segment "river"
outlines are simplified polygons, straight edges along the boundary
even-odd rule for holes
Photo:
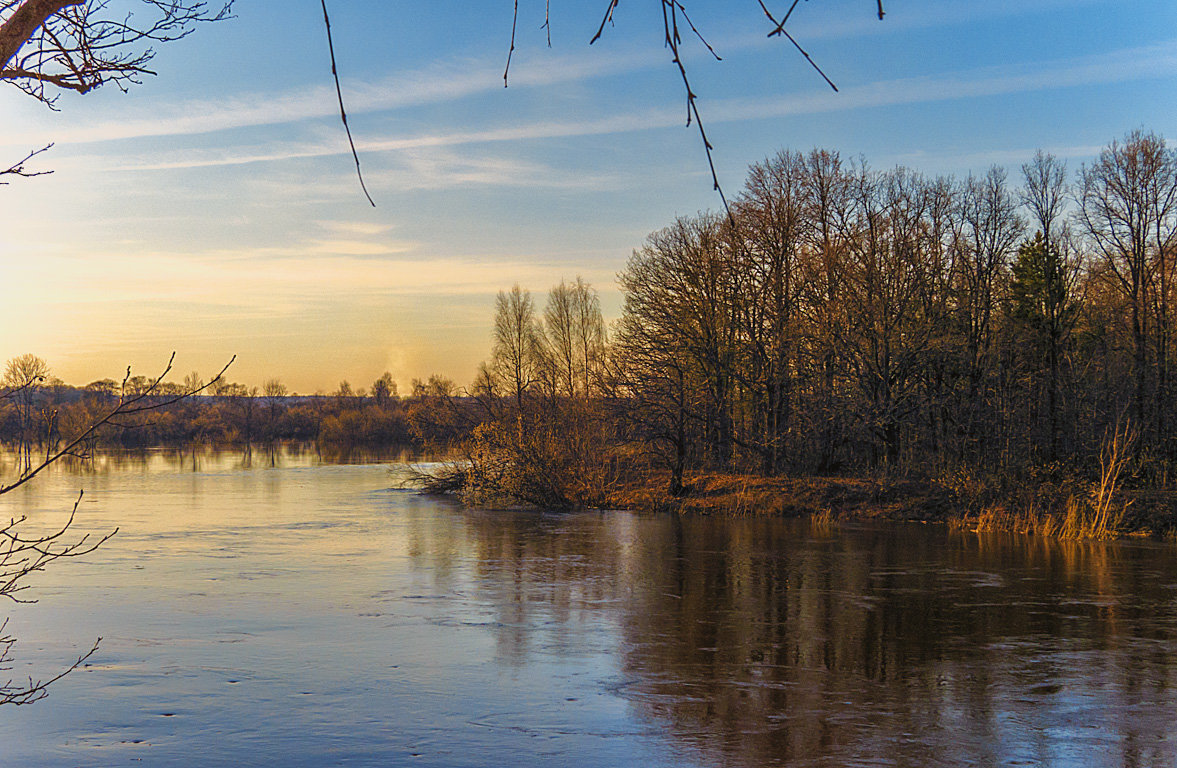
[[[313,454],[283,454],[274,461],[231,454],[192,456],[158,453],[57,469],[0,500],[2,516],[28,514],[33,527],[61,523],[80,489],[85,489],[74,531],[119,534],[86,558],[56,563],[27,581],[36,604],[0,606],[16,642],[8,678],[48,677],[103,638],[90,662],[52,686],[48,698],[27,707],[0,707],[0,766],[749,766],[1177,766],[1177,549],[1148,541],[1085,545],[1006,535],[979,535],[923,525],[855,525],[832,529],[793,520],[690,518],[613,513],[478,512],[404,490],[405,468],[387,464],[321,464]]]

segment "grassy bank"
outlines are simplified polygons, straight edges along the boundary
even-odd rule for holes
[[[862,520],[916,521],[942,523],[961,529],[982,532],[1002,531],[1077,540],[1103,540],[1132,535],[1173,536],[1177,530],[1177,491],[1127,489],[1105,477],[1092,482],[1050,479],[950,477],[941,481],[904,478],[841,477],[768,477],[715,472],[696,472],[685,477],[685,491],[678,495],[670,493],[670,473],[648,470],[640,472],[614,472],[606,483],[574,507],[632,510],[642,512],[704,515],[809,517],[826,524]],[[453,464],[450,471],[433,476],[426,484],[426,492],[453,494],[476,506],[512,506],[519,503],[503,496],[488,504],[485,492],[474,497],[464,495],[463,485],[470,477]]]
[[[951,515],[951,498],[947,490],[937,484],[910,480],[887,480],[834,477],[771,478],[732,474],[702,473],[686,477],[686,492],[678,496],[669,494],[669,473],[653,473],[639,480],[621,482],[606,495],[609,507],[635,510],[697,514],[802,516],[824,515],[833,519],[947,520]]]

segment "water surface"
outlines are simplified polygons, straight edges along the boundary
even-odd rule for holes
[[[17,642],[12,677],[46,677],[103,637],[89,664],[53,686],[49,698],[29,707],[0,709],[0,764],[50,766],[831,766],[1177,766],[1177,559],[1172,548],[1154,543],[1070,544],[1023,537],[959,534],[931,525],[815,529],[803,521],[646,516],[621,513],[476,512],[398,489],[404,469],[388,465],[320,465],[313,455],[281,455],[271,467],[256,454],[248,467],[236,456],[106,458],[93,467],[59,470],[0,500],[0,515],[28,514],[37,526],[61,522],[79,488],[85,488],[76,530],[120,533],[85,560],[57,564],[30,580],[38,605],[4,607]]]

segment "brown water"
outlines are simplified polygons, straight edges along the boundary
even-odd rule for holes
[[[386,465],[322,466],[309,455],[279,457],[272,469],[255,454],[251,469],[234,456],[154,457],[107,462],[86,472],[60,471],[0,500],[0,514],[30,513],[42,525],[59,521],[80,486],[86,489],[77,530],[121,532],[86,560],[58,564],[32,580],[39,605],[4,607],[17,642],[12,677],[44,676],[103,636],[90,665],[55,684],[48,699],[29,707],[0,709],[0,765],[56,766],[1002,766],[1177,766],[1177,550],[1153,543],[1069,544],[1022,537],[955,534],[936,526],[855,527],[822,531],[800,521],[708,519],[609,513],[477,512],[396,489],[404,470]]]

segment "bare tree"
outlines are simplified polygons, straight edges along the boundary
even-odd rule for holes
[[[739,272],[743,278],[737,310],[743,345],[742,364],[736,367],[735,374],[750,395],[749,434],[745,438],[760,455],[765,474],[777,474],[785,458],[785,438],[791,426],[800,348],[801,244],[804,226],[805,194],[803,187],[804,156],[797,152],[779,152],[775,157],[751,166],[743,195],[736,205],[737,232],[741,242],[737,254],[741,261]]]
[[[900,459],[901,429],[905,420],[917,410],[916,395],[920,379],[919,375],[931,329],[922,311],[925,270],[922,246],[928,201],[926,178],[902,168],[881,174],[859,165],[853,172],[851,192],[854,207],[844,225],[847,251],[843,275],[846,327],[835,331],[835,337],[845,356],[853,384],[862,393],[860,420],[871,436],[871,464],[892,464]]]
[[[575,397],[578,368],[576,357],[578,346],[575,338],[574,319],[574,289],[562,280],[560,284],[550,289],[544,313],[543,338],[546,348],[546,352],[556,379],[556,390],[568,398]]]
[[[1138,130],[1128,134],[1122,142],[1113,141],[1096,162],[1080,171],[1078,220],[1129,308],[1135,387],[1134,399],[1135,423],[1142,427],[1150,423],[1146,411],[1150,383],[1150,353],[1156,355],[1153,425],[1156,440],[1165,440],[1169,360],[1171,340],[1168,293],[1172,290],[1173,249],[1177,243],[1177,152],[1167,148],[1163,137]]]
[[[508,292],[500,291],[496,298],[496,310],[494,324],[494,344],[492,354],[492,371],[501,383],[498,387],[499,391],[512,397],[521,414],[525,394],[538,381],[543,369],[543,352],[539,327],[536,320],[534,305],[529,291],[524,290],[517,284]]]
[[[1025,186],[1021,193],[1023,205],[1029,210],[1033,224],[1041,235],[1041,248],[1022,252],[1038,258],[1037,264],[1029,264],[1040,282],[1037,298],[1046,343],[1047,371],[1048,457],[1053,461],[1059,453],[1059,425],[1060,371],[1063,349],[1077,318],[1071,299],[1079,276],[1079,266],[1070,246],[1070,235],[1063,217],[1065,203],[1069,192],[1065,162],[1038,150],[1032,161],[1023,165],[1022,170]]]
[[[961,231],[959,240],[960,257],[957,263],[960,286],[960,308],[966,334],[969,360],[969,382],[968,397],[971,402],[977,402],[993,339],[993,320],[998,308],[1003,280],[1016,245],[1024,229],[1024,223],[1018,215],[1015,198],[1007,186],[1005,171],[994,165],[983,178],[968,177],[959,198]]]
[[[262,389],[262,394],[266,408],[267,419],[266,432],[267,440],[273,441],[277,433],[277,424],[285,405],[288,389],[278,378],[265,380]]]
[[[732,371],[738,356],[738,325],[735,313],[735,263],[725,219],[707,214],[692,218],[679,218],[674,224],[650,235],[644,247],[634,253],[618,280],[626,294],[622,320],[617,332],[618,366],[622,389],[642,405],[634,410],[661,449],[670,448],[671,490],[680,490],[687,458],[700,458],[717,467],[727,466],[733,451],[732,399],[737,385]],[[648,421],[641,410],[651,413]]]
[[[578,275],[572,288],[573,292],[573,332],[580,378],[580,386],[584,395],[589,398],[599,386],[603,368],[607,334],[597,291]]]
[[[555,380],[553,390],[567,397],[590,396],[599,378],[605,334],[604,322],[601,315],[599,297],[593,288],[578,276],[573,284],[563,280],[549,292],[544,314],[542,330],[546,361]]]
[[[7,364],[3,380],[8,389],[2,396],[5,400],[10,399],[14,402],[18,421],[18,460],[22,474],[32,470],[33,416],[33,404],[37,396],[39,388],[49,374],[49,367],[43,359],[31,354],[26,354],[10,360]]]
[[[375,400],[377,405],[384,406],[397,397],[397,385],[390,372],[387,371],[373,383],[371,390],[372,395]]]
[[[198,23],[226,19],[230,12],[231,0],[223,5],[187,0],[138,0],[139,11],[123,12],[107,0],[0,0],[0,81],[8,82],[52,108],[62,90],[85,94],[107,83],[123,89],[139,82],[144,75],[154,74],[147,66],[155,54],[154,45],[180,39],[190,34]]]

